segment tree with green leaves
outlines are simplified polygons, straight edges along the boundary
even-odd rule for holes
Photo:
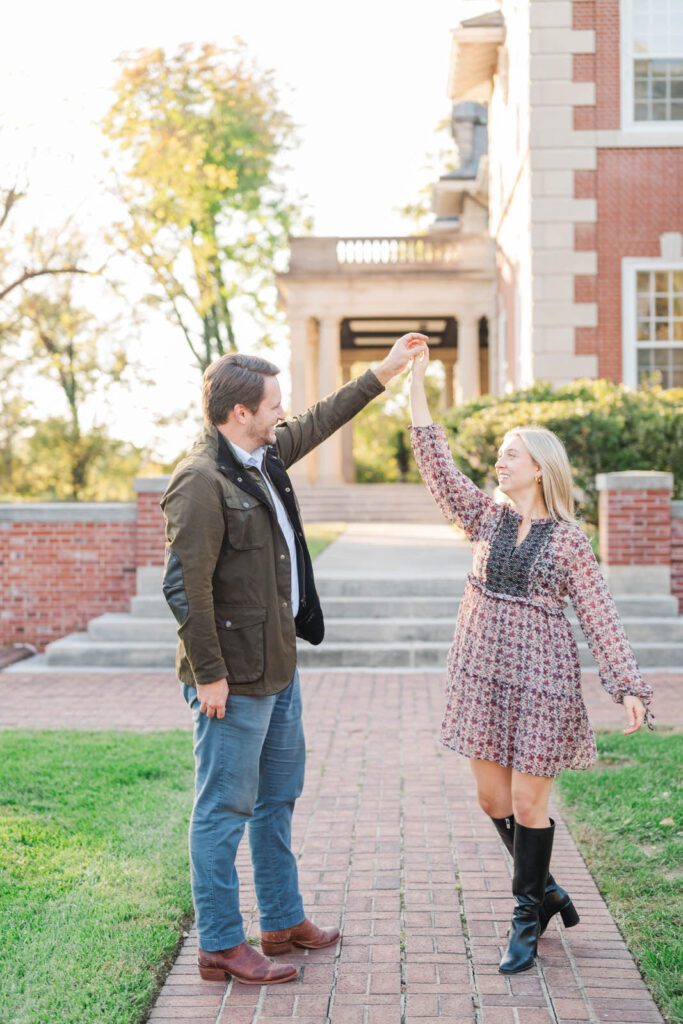
[[[201,371],[215,358],[236,348],[235,307],[247,310],[261,327],[264,343],[269,341],[268,329],[276,319],[274,272],[286,249],[290,232],[303,226],[300,208],[289,199],[280,177],[279,157],[293,142],[293,124],[280,106],[271,73],[262,73],[248,58],[243,44],[238,42],[229,50],[186,44],[170,56],[162,49],[144,50],[123,59],[121,74],[116,87],[116,99],[103,124],[105,135],[115,144],[117,192],[128,213],[113,233],[122,250],[143,262],[154,286],[146,301],[164,310],[181,331]]]
[[[50,435],[55,443],[64,449],[62,461],[68,468],[65,484],[66,496],[75,500],[82,497],[87,484],[91,467],[106,447],[107,432],[101,424],[84,429],[83,420],[85,407],[104,398],[109,387],[124,383],[129,364],[125,342],[119,338],[121,322],[96,316],[83,303],[83,297],[78,291],[78,277],[66,274],[38,286],[24,288],[17,310],[23,330],[22,337],[27,359],[33,370],[54,383],[60,390],[66,406],[66,418],[53,417]],[[74,230],[64,244],[64,255],[71,265],[83,264],[86,240]],[[133,312],[126,320],[125,333],[129,334],[135,320]]]

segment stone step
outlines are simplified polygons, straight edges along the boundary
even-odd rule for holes
[[[360,579],[355,574],[343,575],[316,574],[316,587],[321,598],[336,596],[350,596],[383,597],[389,595],[396,597],[463,595],[467,572],[465,568],[461,575],[435,576],[418,576],[408,577],[398,574],[394,577],[383,575],[368,575]],[[155,577],[138,577],[137,597],[150,597],[163,599],[161,588],[161,576],[157,571]]]
[[[405,641],[446,642],[453,636],[455,615],[449,615],[422,617],[414,615],[403,617],[392,616],[380,617],[336,617],[326,614],[326,640],[333,643],[373,642],[384,643]],[[94,641],[128,643],[173,642],[176,636],[176,622],[171,615],[160,618],[139,618],[124,614],[106,614],[89,621],[87,634]],[[624,627],[631,642],[683,643],[683,619],[656,618],[648,619],[631,619],[623,618]],[[584,639],[576,618],[570,615],[577,641]]]
[[[409,668],[445,668],[449,642],[404,641],[388,643],[353,642],[347,643],[329,641],[316,648],[304,642],[299,643],[299,662],[302,667],[311,669],[364,667]],[[173,669],[176,644],[163,641],[126,643],[94,641],[87,633],[74,633],[47,646],[47,666],[102,667]],[[644,668],[655,667],[677,669],[683,664],[683,644],[651,643],[636,643],[634,649],[639,665]],[[595,666],[586,644],[582,642],[579,647],[581,665],[588,668]]]
[[[442,524],[444,520],[442,514],[430,494],[422,483],[396,484],[353,484],[334,487],[296,485],[296,492],[305,522],[312,523],[318,521],[355,522],[404,522]]]
[[[322,596],[323,610],[327,618],[384,618],[397,617],[440,618],[450,616],[455,619],[459,606],[459,596],[453,592],[448,596],[421,595],[399,596],[390,588],[387,595],[361,596]],[[635,619],[680,620],[676,598],[618,597],[615,602],[622,618]],[[157,595],[138,595],[131,600],[131,612],[136,618],[173,619],[163,596]]]

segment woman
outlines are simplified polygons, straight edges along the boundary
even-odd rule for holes
[[[652,689],[641,676],[617,612],[586,535],[575,520],[570,466],[562,442],[548,429],[532,426],[510,430],[503,439],[495,466],[500,488],[510,503],[497,504],[454,466],[444,430],[431,421],[424,389],[428,352],[413,359],[411,390],[412,419],[411,440],[419,471],[447,519],[463,528],[473,548],[473,572],[469,574],[448,659],[448,697],[442,728],[442,743],[470,759],[480,805],[490,817],[514,860],[512,891],[516,902],[507,947],[498,971],[509,975],[532,967],[539,937],[558,911],[568,928],[580,921],[569,896],[549,874],[554,825],[547,812],[552,781],[564,768],[587,769],[596,759],[595,742],[582,697],[578,651],[571,626],[563,611],[569,596],[598,666],[603,687],[625,708],[630,734],[648,720]]]

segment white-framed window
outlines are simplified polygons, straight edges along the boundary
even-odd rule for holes
[[[660,259],[644,259],[629,258],[622,261],[622,315],[623,381],[635,388],[649,381],[660,383],[664,388],[683,387],[683,261],[667,261]]]
[[[683,126],[683,0],[621,0],[621,36],[622,126],[629,129],[649,130]]]

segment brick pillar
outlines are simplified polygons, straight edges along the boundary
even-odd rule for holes
[[[135,564],[138,569],[151,566],[162,566],[164,562],[165,541],[163,517],[159,504],[160,499],[168,484],[169,477],[136,478],[135,483],[136,499],[136,527]]]
[[[675,501],[671,503],[672,520],[671,518],[672,534],[671,583],[671,592],[678,599],[679,613],[683,615],[683,501]]]
[[[638,471],[597,474],[596,483],[599,494],[599,521],[600,555],[603,571],[613,594],[667,595],[671,593],[672,526],[671,510],[672,474],[667,472]]]

